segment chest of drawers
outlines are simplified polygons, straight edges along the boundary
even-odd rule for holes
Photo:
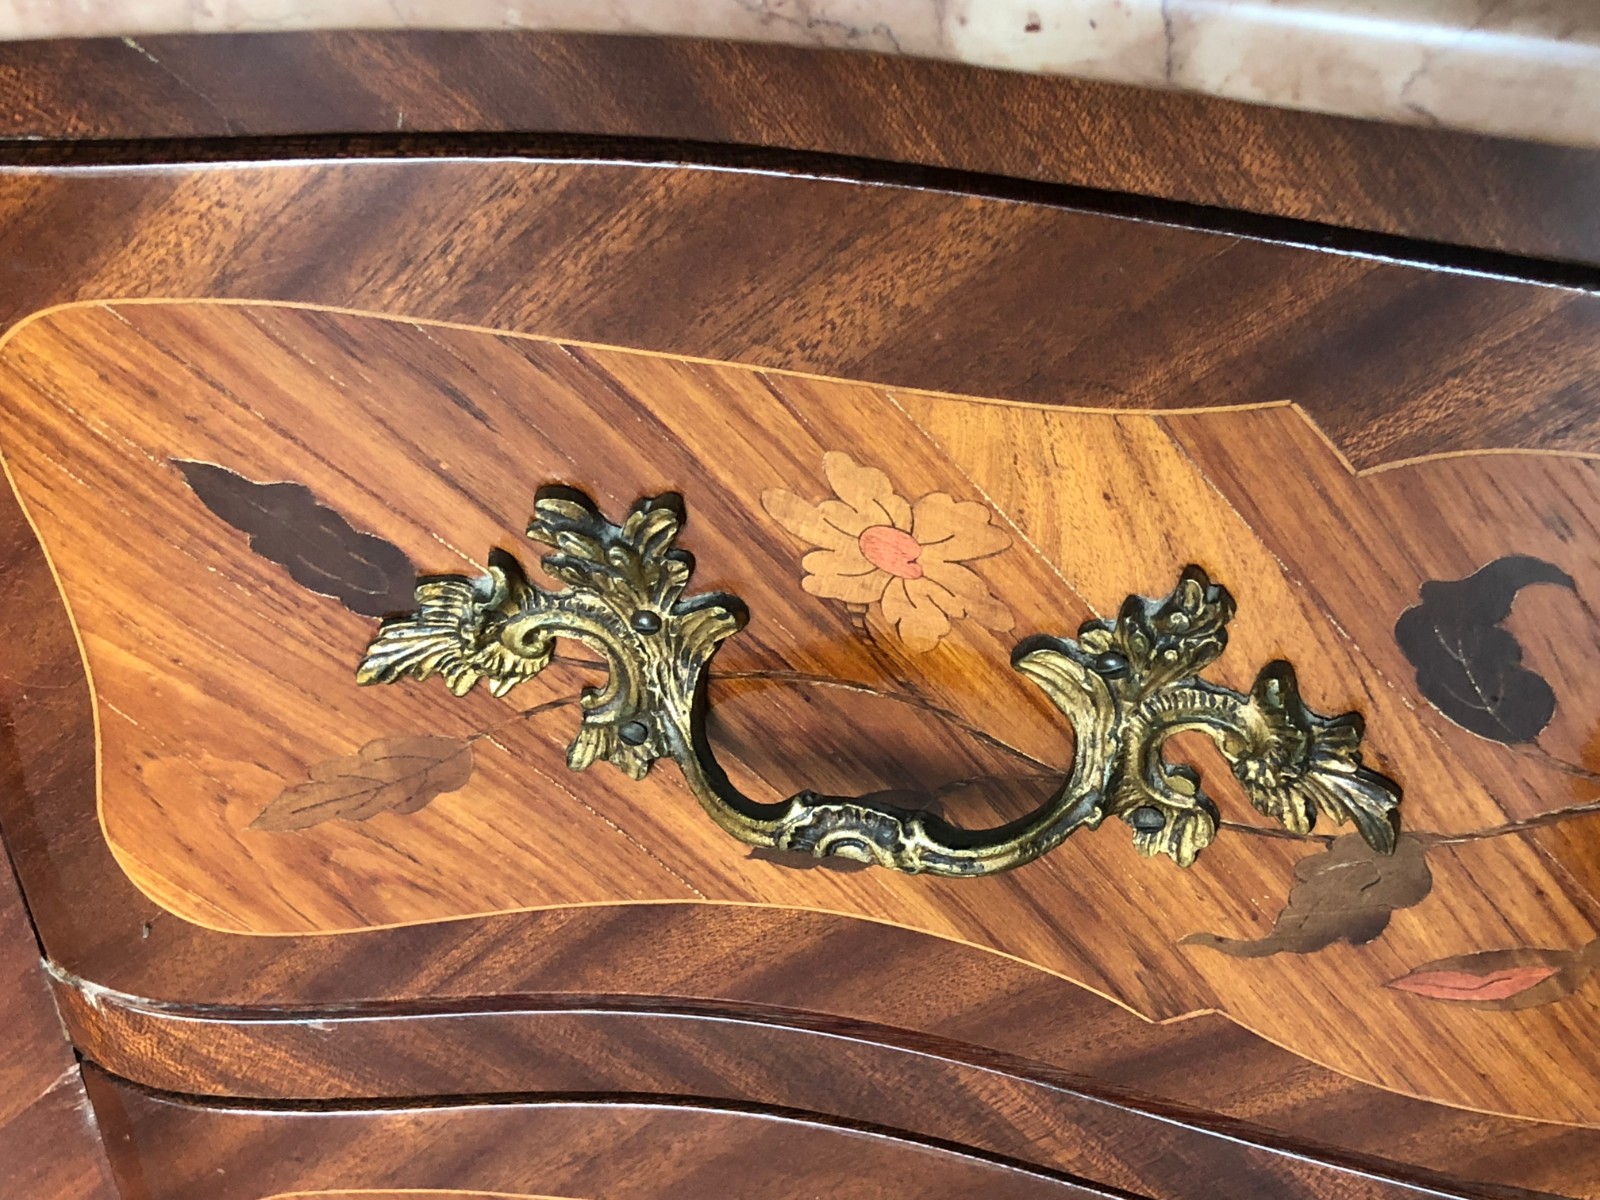
[[[394,1195],[625,1197],[956,1196],[1337,1197],[1600,1195],[1600,1054],[1595,1053],[1597,693],[1596,303],[1584,268],[1530,256],[1528,221],[1471,249],[1010,181],[661,144],[515,146],[375,143],[338,158],[243,141],[84,149],[0,176],[8,331],[0,348],[6,773],[0,819],[121,1196],[145,1200]]]

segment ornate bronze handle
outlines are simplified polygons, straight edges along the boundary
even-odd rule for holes
[[[556,637],[574,638],[605,655],[609,682],[582,695],[582,724],[567,756],[574,771],[602,758],[640,779],[657,758],[671,758],[708,814],[729,834],[753,846],[834,855],[914,873],[976,877],[1032,862],[1078,830],[1117,815],[1130,825],[1141,854],[1163,853],[1187,867],[1216,833],[1219,815],[1194,769],[1165,761],[1163,743],[1176,732],[1201,729],[1216,742],[1256,808],[1297,834],[1309,834],[1319,812],[1341,823],[1351,819],[1368,844],[1392,853],[1399,830],[1399,787],[1361,764],[1362,719],[1357,712],[1324,718],[1305,707],[1290,663],[1269,663],[1248,696],[1196,677],[1223,652],[1235,602],[1198,567],[1187,567],[1165,600],[1129,596],[1115,621],[1090,621],[1074,640],[1035,636],[1018,643],[1011,662],[1045,691],[1073,724],[1077,742],[1072,772],[1057,793],[1031,815],[986,831],[961,829],[930,813],[805,791],[776,804],[760,804],[739,793],[717,763],[705,733],[709,663],[719,645],[745,625],[748,611],[737,598],[720,592],[685,598],[694,560],[674,545],[685,515],[677,494],[639,500],[619,527],[603,517],[587,494],[552,486],[539,491],[527,536],[553,548],[543,567],[568,587],[557,592],[533,586],[513,555],[495,550],[486,577],[436,576],[419,581],[416,613],[385,621],[356,671],[362,685],[437,674],[459,696],[483,679],[500,696],[550,663]]]

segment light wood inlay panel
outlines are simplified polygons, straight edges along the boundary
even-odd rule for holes
[[[1485,1009],[1387,986],[1425,964],[1487,950],[1575,951],[1596,941],[1600,918],[1583,873],[1592,870],[1596,651],[1589,613],[1600,591],[1594,555],[1597,467],[1581,457],[1496,456],[1425,462],[1357,478],[1302,417],[1288,406],[1159,418],[1011,406],[422,324],[292,308],[122,303],[62,310],[27,324],[0,357],[0,445],[74,613],[98,700],[104,833],[136,885],[177,917],[220,930],[262,935],[343,931],[545,906],[706,901],[829,910],[975,944],[1071,978],[1159,1021],[1215,1008],[1298,1053],[1380,1086],[1468,1107],[1588,1124],[1600,1120],[1600,1058],[1587,1048],[1596,1007],[1592,982],[1517,1012]],[[1275,655],[1295,662],[1314,708],[1366,712],[1372,760],[1406,787],[1406,828],[1423,838],[1432,888],[1371,930],[1362,911],[1320,913],[1352,933],[1323,947],[1241,958],[1185,937],[1264,938],[1309,860],[1329,854],[1330,830],[1308,843],[1272,835],[1214,757],[1198,759],[1230,826],[1191,871],[1138,859],[1122,826],[1081,833],[1041,862],[1007,876],[961,881],[822,869],[754,857],[707,822],[669,767],[636,784],[603,765],[573,777],[563,763],[576,715],[569,704],[518,714],[572,696],[593,671],[565,664],[498,702],[483,693],[452,699],[438,683],[360,690],[352,669],[375,623],[300,585],[200,503],[173,459],[213,462],[253,481],[297,480],[356,527],[393,542],[427,573],[470,570],[494,544],[537,558],[520,537],[537,484],[581,484],[615,514],[641,494],[684,492],[700,588],[736,591],[755,616],[719,657],[717,747],[742,782],[760,792],[926,789],[982,777],[943,798],[958,823],[989,824],[1037,803],[1072,752],[1067,728],[1007,663],[1012,642],[1035,630],[1068,635],[1133,592],[1164,593],[1185,563],[1201,563],[1240,600],[1233,644],[1212,674],[1240,686]],[[1558,716],[1531,749],[1477,739],[1428,706],[1393,642],[1393,624],[1427,579],[1455,579],[1507,553],[1546,557],[1574,576],[1575,589],[1529,589],[1513,615],[1527,664],[1552,682]],[[886,603],[846,606],[801,586],[807,543],[774,515],[848,491],[874,469],[910,512],[938,493],[984,508],[1008,545],[976,532],[954,588],[982,588],[896,629]],[[418,811],[276,833],[248,827],[278,792],[377,738],[423,734],[475,739],[473,778]]]

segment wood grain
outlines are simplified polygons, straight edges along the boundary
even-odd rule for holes
[[[339,1190],[285,1193],[275,1197],[269,1197],[264,1200],[414,1200],[419,1194],[417,1190],[376,1191],[372,1190],[353,1191]],[[441,1200],[575,1200],[571,1197],[534,1196],[524,1194],[514,1195],[507,1193],[470,1192],[452,1189],[435,1189],[421,1194],[437,1197]]]
[[[1393,596],[1355,587],[1302,603],[1291,550],[1255,536],[1228,493],[1215,490],[1159,420],[1001,406],[327,313],[217,306],[132,305],[73,309],[33,323],[10,342],[0,373],[9,466],[74,612],[100,708],[101,814],[110,846],[136,884],[162,908],[193,924],[253,934],[334,932],[578,903],[703,902],[792,906],[891,923],[1006,954],[1111,995],[1153,1021],[1217,1007],[1271,1040],[1369,1083],[1475,1109],[1584,1124],[1600,1122],[1600,1058],[1570,1051],[1597,1010],[1588,989],[1496,1023],[1500,1047],[1484,1050],[1485,1014],[1385,987],[1420,963],[1502,946],[1582,946],[1596,938],[1595,899],[1572,889],[1550,848],[1502,827],[1571,810],[1573,773],[1468,734],[1429,710],[1389,649],[1394,620],[1442,561],[1354,542],[1346,571],[1392,561]],[[975,881],[808,869],[753,855],[704,819],[671,771],[637,784],[608,769],[573,778],[564,765],[580,669],[540,678],[503,701],[424,685],[361,690],[349,672],[372,624],[257,553],[197,499],[172,458],[219,463],[251,480],[294,480],[353,525],[395,543],[427,572],[458,570],[520,528],[531,486],[551,478],[582,481],[610,512],[669,487],[689,497],[704,586],[742,595],[755,617],[719,662],[742,685],[721,742],[737,776],[759,795],[900,790],[922,801],[945,784],[945,811],[966,825],[997,824],[1036,804],[1066,760],[1067,730],[1008,668],[1009,643],[1026,631],[1070,632],[1132,591],[1161,592],[1192,561],[1231,585],[1245,614],[1219,677],[1242,688],[1274,656],[1298,663],[1314,705],[1365,712],[1377,761],[1407,787],[1406,828],[1422,839],[1450,839],[1427,856],[1433,879],[1379,927],[1296,952],[1241,959],[1191,942],[1261,937],[1309,856],[1328,848],[1269,836],[1225,771],[1206,765],[1206,780],[1235,822],[1194,872],[1139,861],[1119,826],[1077,837],[1030,870]],[[856,497],[881,468],[882,502],[921,512],[927,496],[954,497],[991,520],[963,527],[939,516],[943,551],[1003,600],[1007,621],[971,619],[948,590],[927,606],[948,633],[925,643],[885,624],[893,591],[859,615],[798,586],[808,545],[767,517],[780,488],[793,505]],[[1593,540],[1600,479],[1590,461],[1507,456],[1452,467],[1444,486],[1473,521],[1478,554],[1570,551]],[[252,825],[279,794],[383,738],[481,740],[474,773],[417,811],[297,828]],[[1237,448],[1266,433],[1298,477],[1324,484],[1321,509],[1296,496],[1287,511],[1358,529],[1450,527],[1442,506],[1382,509],[1399,487],[1440,469],[1430,462],[1354,479],[1296,412],[1222,414]],[[1594,711],[1596,667],[1570,655],[1559,672],[1563,710]],[[1568,625],[1600,587],[1581,561]],[[1540,747],[1553,760],[1583,752],[1555,732]]]
[[[1591,200],[1600,177],[1600,155],[1585,151],[1295,112],[1211,98],[858,52],[668,39],[513,32],[470,34],[409,31],[144,38],[135,46],[111,39],[0,45],[0,132],[15,157],[139,156],[140,149],[108,146],[107,139],[227,138],[214,152],[240,154],[248,137],[387,134],[396,152],[427,153],[418,133],[477,133],[476,152],[556,152],[561,144],[514,136],[530,133],[638,138],[822,153],[1161,198],[1208,208],[1187,218],[1229,221],[1228,209],[1546,258],[1600,264],[1600,221]],[[276,155],[317,154],[331,148],[283,142]],[[1295,234],[1319,242],[1340,232],[1302,229]],[[38,138],[69,143],[41,149]]]
[[[0,1018],[5,1028],[5,1048],[0,1053],[0,1162],[8,1194],[33,1200],[114,1200],[115,1193],[76,1060],[66,1039],[21,895],[0,841]]]
[[[491,1105],[404,1108],[378,1112],[264,1111],[204,1105],[144,1094],[94,1072],[90,1078],[96,1107],[103,1117],[122,1194],[135,1200],[252,1200],[282,1192],[347,1188],[355,1182],[365,1189],[616,1197],[620,1200],[695,1200],[732,1191],[755,1200],[787,1200],[798,1192],[862,1199],[881,1196],[887,1180],[906,1194],[936,1200],[981,1195],[999,1200],[1092,1200],[1112,1194],[1056,1176],[870,1129],[823,1123],[798,1114],[626,1102],[513,1102]],[[1420,1194],[1409,1188],[1366,1195],[1403,1197]]]
[[[751,1013],[739,1018],[680,1012],[588,1008],[440,1013],[409,1018],[305,1010],[265,1020],[142,1010],[65,1000],[82,1046],[105,1069],[136,1074],[151,1086],[210,1095],[368,1103],[421,1095],[464,1097],[541,1093],[568,1097],[626,1095],[788,1108],[851,1123],[869,1123],[1084,1178],[1156,1200],[1196,1200],[1195,1163],[1234,1200],[1258,1195],[1276,1200],[1361,1192],[1361,1176],[1391,1179],[1393,1164],[1311,1143],[1274,1144],[1240,1117],[1238,1073],[1248,1058],[1188,1023],[1154,1030],[1087,992],[1062,990],[1057,1009],[1057,1055],[1071,1069],[1054,1071],[974,1046],[877,1027]],[[1501,1177],[1495,1161],[1510,1146],[1537,1138],[1539,1168],[1520,1181],[1543,1192],[1570,1184],[1568,1168],[1595,1161],[1596,1131],[1495,1120],[1368,1090],[1357,1100],[1304,1064],[1270,1081],[1251,1071],[1253,1103],[1276,1112],[1322,1110],[1313,1123],[1331,1123],[1356,1110],[1392,1131],[1389,1150],[1408,1155],[1410,1145],[1455,1146],[1450,1171],[1406,1171],[1409,1181],[1451,1193],[1500,1195],[1501,1189],[1461,1182]],[[1231,1077],[1181,1106],[1151,1098],[1151,1090],[1171,1095],[1175,1080],[1160,1077],[1203,1043],[1208,1060],[1227,1062]],[[1092,1077],[1123,1079],[1134,1091],[1113,1095]]]
[[[1000,398],[1141,408],[1299,398],[1358,466],[1475,446],[1597,449],[1586,420],[1592,299],[1577,293],[1333,256],[1025,204],[788,178],[575,164],[427,163],[5,176],[6,319],[83,296],[193,295],[328,303]],[[174,919],[129,887],[95,830],[90,696],[51,581],[31,537],[8,509],[4,755],[18,783],[0,796],[0,811],[50,954],[69,974],[203,1018],[224,1004],[252,1013],[371,1003],[395,1019],[393,1048],[405,1046],[418,1005],[490,1008],[501,998],[622,997],[850,1019],[1003,1051],[1030,1065],[1084,1061],[1061,1024],[1079,990],[1010,961],[888,927],[792,910],[663,905],[519,914],[329,938],[224,937]],[[1198,1018],[1177,1034],[1136,1024],[1116,1056],[1094,1060],[1096,1079],[1239,1120],[1286,1143],[1381,1159],[1458,1179],[1582,1196],[1599,1174],[1586,1131],[1495,1119],[1402,1100],[1301,1062],[1216,1019]],[[1513,835],[1542,847],[1541,871],[1564,871],[1550,904],[1577,905],[1594,892],[1594,860],[1586,822],[1571,820]],[[521,526],[528,484],[516,470],[514,492],[494,510],[496,537]],[[1553,608],[1513,615],[1528,642],[1566,618]],[[1551,1016],[1487,1013],[1498,1028]],[[1220,468],[1208,460],[1207,482],[1232,498]],[[95,990],[111,1007],[139,1003]]]
[[[1122,1195],[989,1156],[958,1152],[904,1136],[877,1123],[861,1126],[823,1123],[800,1113],[743,1108],[610,1102],[506,1101],[495,1104],[345,1112],[241,1109],[184,1102],[136,1091],[96,1073],[92,1078],[96,1103],[113,1129],[118,1174],[141,1200],[256,1197],[261,1186],[304,1188],[325,1181],[358,1179],[380,1188],[403,1183],[406,1190],[459,1189],[654,1198],[697,1197],[736,1187],[740,1196],[787,1198],[803,1188],[808,1195],[881,1196],[888,1180],[900,1195],[1095,1198]],[[1316,1177],[1259,1188],[1251,1179],[1193,1178],[1185,1194],[1193,1199],[1314,1196],[1342,1200],[1406,1200],[1411,1197],[1462,1195],[1312,1167]]]
[[[417,1190],[401,1191],[379,1191],[367,1190],[357,1191],[329,1190],[329,1191],[285,1193],[265,1200],[416,1200],[419,1194]],[[522,1194],[475,1192],[435,1189],[421,1194],[444,1200],[575,1200],[571,1197],[534,1196]]]
[[[610,163],[355,162],[266,167],[17,173],[0,177],[0,244],[14,281],[0,314],[8,323],[60,301],[148,296],[202,296],[327,304],[910,387],[1048,404],[1141,410],[1228,407],[1294,398],[1357,468],[1474,448],[1596,451],[1599,300],[1586,293],[1027,203],[811,178]]]

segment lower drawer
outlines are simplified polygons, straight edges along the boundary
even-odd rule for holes
[[[320,1200],[377,1200],[423,1193],[445,1200],[638,1200],[794,1200],[812,1195],[847,1200],[1110,1200],[1113,1194],[1050,1175],[933,1144],[775,1111],[626,1102],[519,1102],[345,1111],[241,1108],[156,1097],[91,1071],[91,1090],[124,1195],[137,1200],[277,1200],[314,1195]]]
[[[139,1117],[119,1142],[123,1170],[188,1177],[195,1146],[168,1131],[183,1128],[208,1148],[214,1127],[226,1154],[234,1135],[278,1153],[276,1137],[287,1129],[319,1152],[288,1160],[321,1188],[349,1182],[341,1137],[374,1144],[450,1115],[452,1182],[486,1179],[473,1169],[515,1169],[521,1187],[548,1186],[519,1154],[522,1143],[483,1132],[568,1112],[608,1113],[617,1098],[629,1099],[629,1121],[684,1120],[694,1112],[730,1146],[774,1118],[819,1139],[833,1137],[881,1180],[894,1180],[890,1153],[953,1155],[978,1175],[1001,1164],[1033,1181],[1066,1179],[1147,1200],[1399,1200],[1511,1195],[1451,1182],[1499,1170],[1497,1136],[1546,1163],[1552,1179],[1587,1155],[1583,1130],[1529,1129],[1368,1089],[1356,1092],[1214,1017],[1156,1030],[1068,985],[1025,1012],[1050,1012],[1072,1031],[1077,1076],[905,1031],[813,1019],[812,1023],[614,1008],[518,1009],[402,1017],[331,1011],[256,1017],[70,1009],[86,1051],[106,1068],[137,1075],[157,1092],[96,1071],[97,1097]],[[1291,1144],[1266,1140],[1242,1117],[1271,1113],[1311,1130],[1336,1128],[1354,1110],[1405,1156],[1449,1146],[1455,1171],[1420,1172],[1338,1153],[1303,1136]],[[396,1171],[382,1180],[440,1179],[432,1160],[412,1160],[408,1134],[397,1157],[370,1155]],[[1121,1078],[1148,1093],[1107,1094],[1090,1076]],[[735,1161],[719,1158],[732,1194],[744,1195]],[[1148,1092],[1186,1095],[1187,1108],[1152,1102]],[[1202,1056],[1220,1068],[1196,1080],[1190,1064]],[[666,1186],[671,1173],[636,1185]]]

